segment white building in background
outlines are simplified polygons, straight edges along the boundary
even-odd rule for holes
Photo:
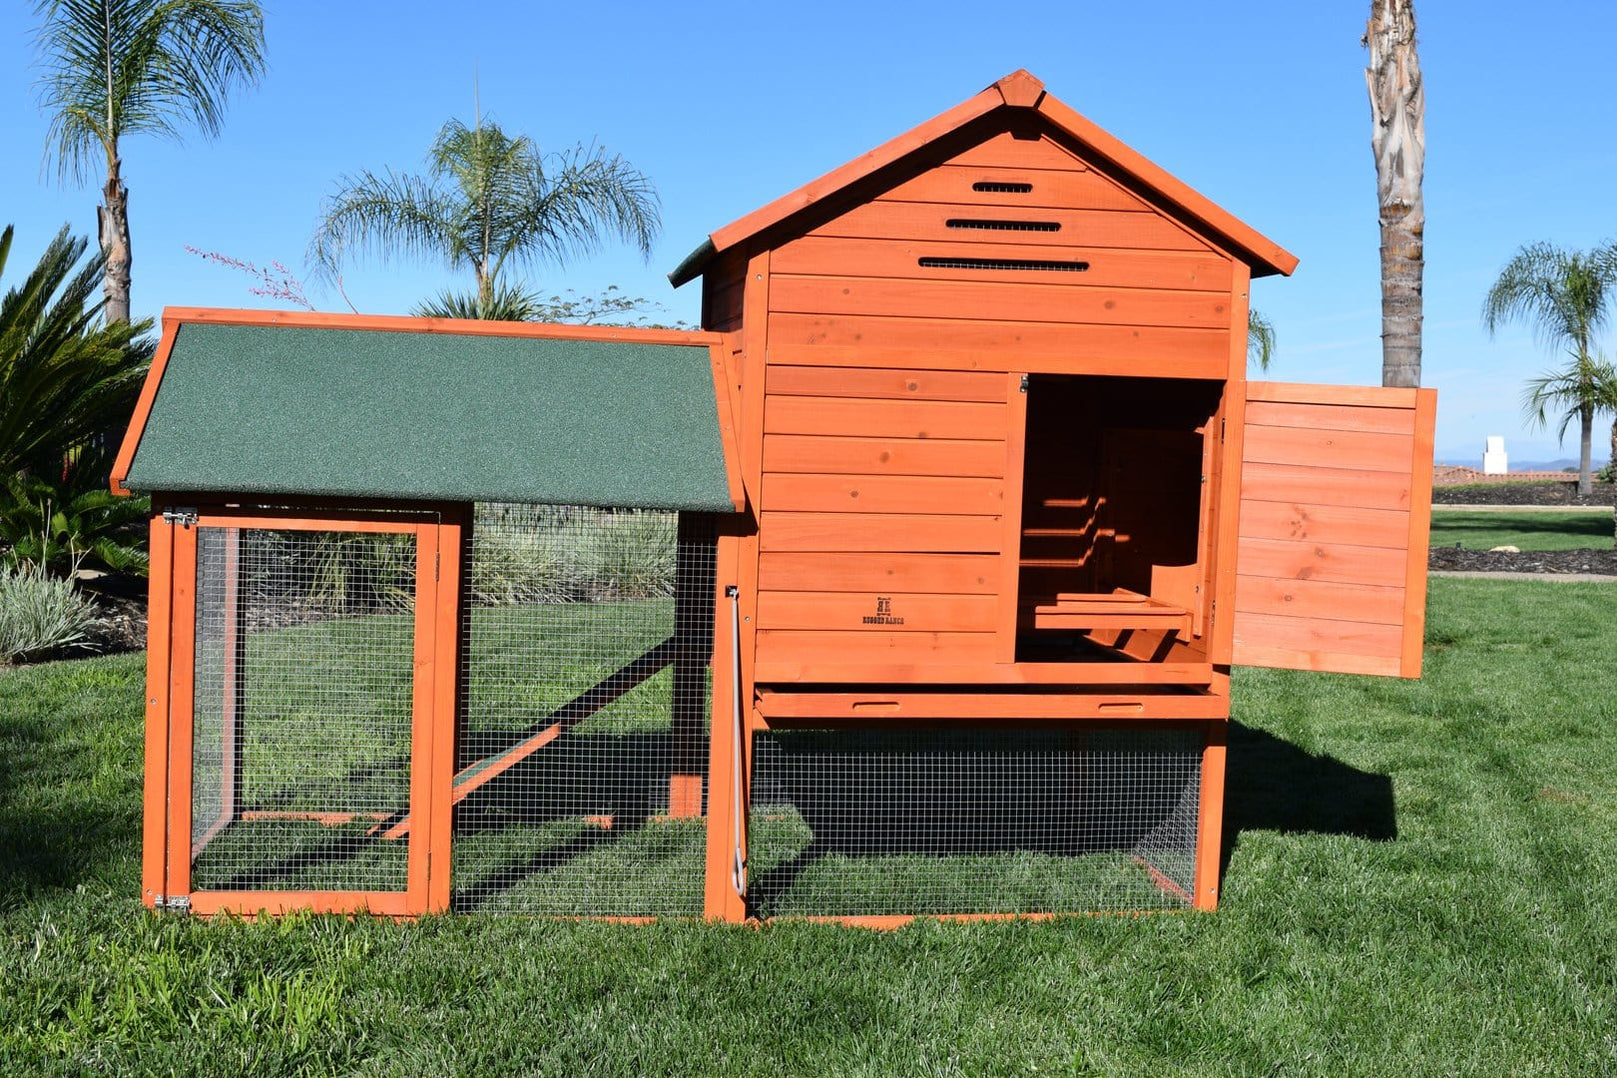
[[[1504,445],[1504,438],[1500,436],[1487,436],[1485,440],[1485,451],[1483,457],[1483,474],[1488,475],[1505,475],[1508,470],[1507,456]]]

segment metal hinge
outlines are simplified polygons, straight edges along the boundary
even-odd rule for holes
[[[197,511],[193,508],[164,509],[162,516],[164,523],[172,525],[178,524],[184,527],[190,527],[196,525],[199,519]]]
[[[190,899],[188,895],[159,897],[155,907],[160,911],[181,914],[188,914],[190,910]]]
[[[1029,389],[1029,374],[1021,374],[1019,384],[1020,392],[1026,394]]]

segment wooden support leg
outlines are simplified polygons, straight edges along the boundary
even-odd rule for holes
[[[706,737],[706,679],[714,648],[714,523],[708,514],[680,513],[678,520],[675,591],[675,615],[672,702],[672,731],[673,757],[669,785],[668,814],[673,817],[694,817],[703,814],[702,791]]]
[[[1212,720],[1207,723],[1202,762],[1194,899],[1194,908],[1206,910],[1216,909],[1218,903],[1222,849],[1222,825],[1228,724],[1226,720]]]
[[[712,920],[743,921],[746,916],[746,901],[732,886],[737,823],[733,793],[735,770],[745,759],[745,745],[736,740],[734,718],[734,685],[735,679],[730,600],[722,594],[726,585],[734,582],[738,576],[740,539],[732,527],[721,527],[718,542],[718,571],[714,589],[715,601],[712,623],[714,636],[708,776],[711,794],[707,808],[707,847],[704,878],[704,916]]]

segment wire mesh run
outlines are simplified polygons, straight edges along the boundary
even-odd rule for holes
[[[1041,729],[772,730],[754,735],[749,826],[750,905],[759,917],[999,913],[1016,914],[1188,908],[1193,890],[1203,733],[1193,729],[1102,729],[1065,726]]]
[[[409,811],[416,553],[413,534],[200,527],[197,532],[195,675],[193,699],[191,881],[195,891],[275,890],[368,892],[403,891],[406,885],[407,841],[384,839],[379,824]]]
[[[463,725],[457,741],[452,898],[455,909],[555,915],[628,916],[701,914],[705,836],[704,803],[715,560],[712,520],[696,514],[479,503],[474,518],[463,639]]]

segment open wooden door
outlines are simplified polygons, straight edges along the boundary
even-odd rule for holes
[[[1236,579],[1233,662],[1246,665],[1418,678],[1422,661],[1436,393],[1429,389],[1377,388],[1255,382],[1247,384]]]

